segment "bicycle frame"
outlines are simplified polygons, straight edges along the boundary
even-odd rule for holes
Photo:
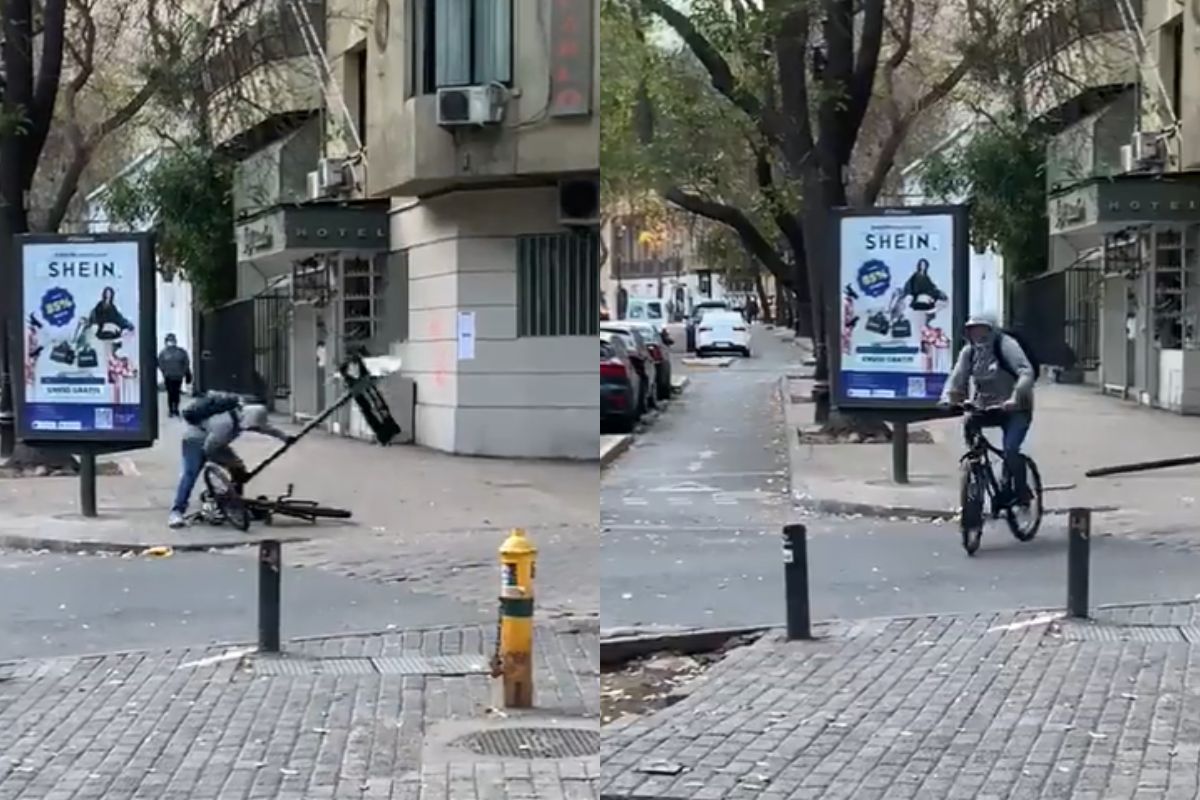
[[[993,518],[997,518],[1004,507],[997,502],[1001,496],[1001,488],[992,463],[991,454],[1003,458],[1003,451],[991,443],[983,432],[981,426],[968,422],[971,426],[969,450],[961,457],[960,462],[969,462],[972,470],[978,470],[991,504],[991,511]]]

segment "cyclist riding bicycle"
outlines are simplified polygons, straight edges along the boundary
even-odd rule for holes
[[[1010,475],[1018,512],[1024,515],[1030,512],[1024,465],[1020,455],[1021,447],[1031,427],[1036,376],[1032,362],[1016,338],[1000,330],[993,315],[975,314],[968,319],[965,330],[968,342],[961,352],[947,382],[940,403],[945,406],[964,403],[970,386],[974,387],[973,403],[980,411],[970,414],[964,425],[964,433],[970,443],[970,432],[975,428],[998,427],[1003,430],[1004,475],[1003,482],[1007,486]]]
[[[231,445],[243,431],[251,431],[272,437],[287,443],[294,441],[292,437],[270,425],[267,407],[256,404],[242,405],[235,400],[229,400],[229,406],[222,405],[225,399],[216,397],[199,400],[183,413],[188,425],[182,440],[182,473],[168,521],[169,527],[178,528],[186,524],[185,515],[191,494],[206,462],[211,461],[227,469],[236,487],[240,488],[249,475],[245,465]]]

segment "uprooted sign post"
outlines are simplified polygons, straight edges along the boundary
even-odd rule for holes
[[[80,457],[82,510],[85,516],[95,516],[95,455],[148,447],[158,436],[157,387],[155,369],[155,297],[153,240],[150,234],[61,235],[37,234],[17,237],[16,289],[10,300],[13,315],[22,321],[23,341],[14,351],[22,353],[24,378],[15,394],[18,438],[31,445],[68,451]]]

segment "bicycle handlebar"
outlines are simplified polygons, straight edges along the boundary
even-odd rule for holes
[[[968,413],[984,413],[996,411],[1006,411],[1004,404],[980,407],[971,401],[965,401],[961,403],[951,404],[946,406],[949,410]]]

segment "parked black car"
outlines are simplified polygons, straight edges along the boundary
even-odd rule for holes
[[[627,433],[632,431],[641,415],[640,399],[642,394],[640,379],[622,339],[618,334],[601,332],[600,340],[601,433],[612,432]]]

